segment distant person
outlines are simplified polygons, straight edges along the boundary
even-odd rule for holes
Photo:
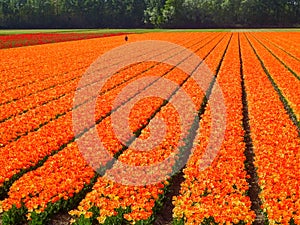
[[[126,34],[125,39],[126,43],[128,40],[128,36]]]

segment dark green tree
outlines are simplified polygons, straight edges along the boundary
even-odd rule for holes
[[[236,26],[253,27],[270,27],[274,26],[285,27],[300,25],[300,0],[0,0],[0,27],[7,28],[116,28],[160,27],[175,28],[182,28],[189,27],[193,28],[214,27],[232,27]]]
[[[163,13],[163,8],[165,4],[165,0],[145,0],[144,20],[145,23],[153,25],[155,28],[159,28],[163,25],[165,21]]]

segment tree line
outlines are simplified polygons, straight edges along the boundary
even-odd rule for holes
[[[300,0],[0,0],[0,28],[154,28],[184,28],[249,27],[291,27],[300,25]]]

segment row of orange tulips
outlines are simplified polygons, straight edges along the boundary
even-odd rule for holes
[[[262,37],[266,39],[271,43],[277,47],[281,49],[290,55],[292,55],[297,58],[300,59],[300,52],[299,47],[300,47],[299,43],[300,39],[299,34],[298,32],[285,32],[283,33],[276,33],[276,35],[271,35],[268,33],[262,33],[261,36]]]
[[[298,59],[294,56],[282,49],[275,45],[271,42],[263,38],[259,38],[259,36],[255,35],[253,36],[257,39],[258,39],[259,42],[264,45],[267,50],[284,64],[294,75],[300,79],[300,76],[296,74],[300,74],[300,59]]]
[[[55,119],[59,116],[65,115],[73,109],[74,91],[78,82],[78,78],[72,82],[71,82],[65,87],[56,86],[62,89],[61,90],[62,96],[52,101],[39,105],[25,113],[17,115],[5,121],[0,124],[0,143],[4,146],[13,141],[17,138],[25,135],[30,132],[34,131],[44,125]],[[119,90],[121,88],[126,86],[126,81],[131,80],[137,79],[143,76],[143,72],[147,70],[150,67],[154,65],[154,63],[147,63],[149,64],[137,65],[133,65],[132,67],[118,73],[114,78],[109,80],[99,94],[101,95],[110,96],[111,92],[115,92],[114,87],[121,86],[116,89]],[[87,98],[81,98],[77,103],[76,107],[82,104],[87,104],[88,101],[91,101],[91,96],[87,96]],[[93,97],[96,98],[97,93],[96,91]],[[74,90],[69,93],[63,93],[71,90]],[[54,97],[58,93],[54,91]],[[11,107],[7,106],[8,110],[11,110]],[[18,126],[13,126],[13,124],[17,124],[18,122]],[[46,98],[47,99],[51,96],[47,95]],[[28,100],[32,102],[32,97]],[[27,104],[24,101],[23,104]],[[41,99],[42,101],[46,99]]]
[[[218,146],[209,139],[211,132],[216,132],[212,126],[212,107],[219,107],[209,105],[202,118],[198,132],[198,135],[194,142],[193,154],[190,158],[184,171],[185,180],[181,185],[180,195],[174,197],[174,207],[173,216],[179,224],[194,224],[209,223],[213,221],[219,224],[244,222],[248,224],[254,221],[255,216],[253,211],[250,210],[251,202],[247,196],[248,184],[246,180],[247,174],[244,168],[244,163],[245,159],[244,152],[245,147],[244,138],[244,131],[242,125],[243,113],[241,80],[238,41],[238,35],[234,34],[225,57],[218,76],[217,81],[222,90],[226,107],[226,128],[223,141],[217,154],[215,160],[213,157]],[[208,163],[206,160],[211,160],[211,164],[208,168],[202,167]],[[208,105],[213,101],[209,100]]]
[[[4,162],[8,161],[5,167],[2,168],[0,178],[2,191],[6,190],[11,178],[15,175],[17,175],[25,169],[29,169],[37,164],[41,160],[58,150],[73,139],[72,124],[72,111],[63,116],[46,124],[46,125],[34,132],[22,137],[16,141],[10,143],[1,149],[1,160]],[[96,108],[96,120],[98,120],[110,113],[112,109],[112,103],[119,92],[126,84],[125,84],[101,96],[98,100],[98,104]],[[125,71],[122,76],[120,74],[114,79],[112,79],[107,83],[106,88],[112,88],[115,83],[115,79],[123,79],[127,76]],[[136,67],[143,71],[154,63],[148,63],[146,68],[142,66]],[[82,131],[93,124],[86,124],[82,123]],[[169,68],[164,67],[160,71],[161,75],[168,71]],[[76,109],[77,111],[83,110],[82,114],[86,113],[84,107]],[[147,83],[146,86],[139,86],[139,90],[141,90],[147,86]],[[144,76],[149,76],[149,72],[142,75]],[[15,163],[16,160],[20,163]],[[138,74],[138,71],[134,72]],[[104,102],[104,105],[100,104]],[[34,146],[40,146],[37,148]],[[35,158],[28,157],[30,156]]]
[[[118,158],[118,162],[104,176],[99,178],[92,190],[80,204],[77,210],[69,212],[77,218],[76,223],[84,222],[88,224],[95,220],[102,224],[108,224],[112,221],[118,219],[118,223],[126,221],[132,224],[152,224],[155,213],[160,207],[169,185],[169,180],[174,168],[176,168],[174,164],[180,158],[180,148],[185,145],[180,136],[186,137],[193,122],[193,118],[189,122],[187,128],[180,123],[178,112],[184,112],[186,106],[184,101],[180,102],[179,108],[174,108],[171,101],[156,115],[163,119],[167,127],[167,130],[163,140],[160,144],[149,151],[140,151],[135,148],[135,142]],[[191,98],[197,109],[200,109],[204,94],[198,85],[193,79],[189,79],[182,87]],[[225,49],[230,37],[226,37],[213,50],[209,55],[205,57],[205,61],[214,64],[211,71],[216,71],[222,55]],[[149,137],[149,130],[145,129],[141,134],[140,139],[146,139]],[[175,71],[171,76],[178,76],[181,72]],[[147,166],[152,166],[157,165],[155,169]],[[213,80],[211,75],[210,79],[209,83]],[[137,186],[131,185],[136,184]]]
[[[70,81],[66,83],[56,85],[55,87],[36,93],[35,93],[12,102],[8,104],[1,105],[1,115],[0,120],[3,121],[7,120],[13,116],[21,114],[12,120],[8,121],[7,123],[1,124],[3,129],[11,128],[7,132],[3,133],[4,137],[0,138],[0,142],[3,146],[13,139],[25,133],[38,128],[42,124],[49,122],[49,120],[54,118],[56,115],[60,115],[65,112],[69,111],[72,106],[66,102],[71,103],[71,99],[74,95],[73,92],[78,84],[79,77],[75,77]],[[124,82],[131,78],[133,72],[136,74],[141,70],[136,66],[133,67],[126,67],[127,70],[122,72],[124,80],[120,79],[118,75],[120,81]],[[35,119],[33,122],[27,121],[27,128],[23,128],[21,123],[21,127],[11,127],[10,125],[18,121],[26,120],[29,118]],[[105,91],[112,88],[117,85],[114,79],[110,79],[105,85],[102,90]],[[80,70],[76,72],[71,72],[71,77],[75,75],[79,72],[83,73],[85,70]],[[53,105],[57,105],[57,109],[49,111],[47,110],[49,107],[53,109]],[[90,81],[92,85],[94,82],[98,82],[100,78],[98,80]],[[22,112],[26,112],[30,109],[30,113],[22,114]],[[39,114],[44,118],[39,118]],[[56,82],[60,83],[59,78]],[[30,90],[30,87],[27,88]],[[130,74],[129,76],[126,74]]]
[[[15,175],[19,173],[24,169],[29,169],[37,164],[37,163],[56,151],[69,142],[73,140],[74,136],[73,131],[72,111],[71,111],[55,120],[51,121],[39,129],[35,132],[31,132],[17,140],[18,141],[11,142],[4,147],[0,149],[1,159],[3,166],[0,171],[0,181],[2,185]],[[99,120],[106,117],[111,111],[114,108],[120,107],[124,102],[114,106],[112,105],[115,98],[124,86],[121,86],[99,97],[98,102],[106,102],[105,107],[99,103],[96,107],[96,115],[95,119]],[[89,102],[74,110],[84,115],[87,113],[85,109],[89,106]],[[81,130],[89,129],[94,124],[87,124],[84,120],[84,116],[81,126]],[[3,188],[6,188],[4,184]]]
[[[48,159],[44,166],[35,171],[28,173],[21,178],[21,179],[17,181],[11,189],[12,197],[7,200],[7,204],[4,208],[7,210],[15,203],[12,199],[16,200],[17,198],[18,205],[19,207],[22,201],[19,200],[18,197],[14,198],[14,191],[13,191],[15,186],[18,190],[19,183],[17,182],[22,182],[22,184],[27,183],[26,178],[32,179],[31,173],[34,173],[38,171],[38,173],[39,173],[41,169],[41,173],[39,177],[42,177],[43,175],[44,168],[48,169],[48,163],[54,164],[53,163],[52,158],[55,162],[56,161],[62,160],[59,156],[65,152],[66,151],[68,151],[68,147],[65,151],[65,148],[62,152],[55,156]],[[124,85],[114,89],[108,93],[104,94],[102,99],[102,95],[98,101],[99,102],[105,102],[105,105],[109,106],[104,108],[102,104],[97,105],[96,110],[96,114],[98,119],[102,117],[106,114],[111,111],[113,101],[118,93],[123,88],[125,84]],[[97,129],[101,131],[105,131],[105,135],[103,135],[103,142],[107,144],[108,145],[105,146],[109,149],[113,149],[111,151],[112,153],[116,153],[118,149],[112,148],[117,146],[118,145],[120,151],[122,149],[122,145],[119,141],[118,143],[116,138],[114,139],[112,138],[113,132],[113,130],[105,130],[105,129],[110,122],[110,118],[108,118],[104,120],[97,126]],[[174,81],[174,82],[179,83],[183,81],[183,78],[184,80],[186,76],[187,75],[183,74],[180,76],[172,76],[168,74],[166,77],[167,78]],[[156,70],[155,66],[153,70],[154,71],[155,71],[157,76],[158,74],[163,75],[167,73],[170,69],[170,67],[168,66],[164,66],[159,68],[159,73],[158,70],[158,65]],[[162,104],[163,99],[157,99],[155,108],[154,106],[148,103],[145,105],[149,105],[149,109],[150,109],[149,113],[151,114],[146,116],[149,117],[157,107],[157,103]],[[135,129],[138,129],[141,123],[146,122],[146,120],[142,120],[142,116],[141,114],[136,118],[140,119],[134,121],[135,125]],[[142,75],[145,76],[149,75],[148,76],[152,73],[153,74],[154,73],[150,71],[146,71],[148,72]],[[44,205],[44,207],[47,205],[47,201],[43,201],[44,199],[40,201],[42,202],[40,203]],[[138,86],[141,90],[146,87],[146,86],[150,84],[145,84],[145,87],[142,85]],[[106,143],[105,137],[111,137],[112,139],[106,141],[109,141]],[[54,183],[53,184],[53,188],[57,188],[58,184]],[[124,77],[121,76],[117,77],[122,81]],[[48,187],[46,190],[47,192],[52,187]],[[28,205],[32,206],[33,202],[27,204]],[[30,196],[31,194],[36,193],[35,190],[33,192],[29,194]],[[144,109],[143,112],[146,113],[148,111]],[[76,155],[75,153],[75,158],[73,158],[74,162],[76,159]],[[78,165],[75,169],[77,172],[78,170]],[[138,107],[139,111],[143,107]],[[69,179],[67,175],[65,179]],[[58,201],[57,196],[52,196],[55,197]],[[149,66],[149,62],[147,65],[145,66]],[[152,104],[155,103],[152,100]],[[71,171],[74,171],[73,167]],[[34,187],[30,185],[32,189]],[[46,200],[49,200],[49,198],[46,198]],[[34,207],[38,207],[35,205],[34,203]],[[33,210],[31,207],[29,210]],[[28,190],[31,189],[27,187]],[[77,109],[80,110],[80,107]],[[112,135],[108,134],[111,133]],[[102,165],[105,165],[105,161],[104,164]],[[127,97],[130,98],[130,96]],[[47,172],[44,173],[47,174]],[[72,190],[69,191],[72,192]],[[82,112],[85,113],[87,112]],[[85,125],[87,124],[82,124]],[[65,159],[68,160],[70,159]],[[80,158],[79,161],[81,160]]]
[[[26,113],[28,111],[33,110],[36,108],[46,104],[49,102],[59,99],[68,93],[75,90],[78,82],[79,78],[75,79],[65,84],[56,85],[55,87],[39,92],[23,97],[22,98],[11,102],[6,104],[0,105],[0,121],[2,122],[8,120],[13,117],[19,115]]]
[[[252,37],[249,34],[248,37],[257,53],[262,61],[265,67],[268,71],[271,77],[274,81],[282,93],[285,98],[292,109],[296,116],[298,121],[300,121],[300,86],[299,77],[293,74],[270,53]]]
[[[89,42],[90,47],[86,45],[86,49],[78,48],[81,50],[76,49],[76,45],[82,45],[81,41],[77,41],[73,43],[73,50],[69,42],[46,46],[39,46],[33,47],[31,54],[24,59],[22,59],[22,51],[28,48],[3,50],[5,52],[4,56],[5,62],[0,68],[3,77],[1,80],[1,90],[2,92],[6,90],[11,93],[14,93],[18,98],[27,95],[27,91],[35,92],[42,89],[61,83],[68,80],[68,76],[72,71],[76,77],[80,76],[85,69],[100,55],[122,44],[122,40],[121,37],[115,38],[105,39],[98,41],[98,45],[92,42]],[[9,64],[12,68],[14,66],[17,68],[7,69],[6,66],[11,56],[14,56],[15,52],[20,52],[20,54],[13,62]],[[19,59],[24,60],[26,65],[20,65]],[[27,87],[30,90],[23,90]],[[20,96],[16,95],[18,92]],[[8,96],[12,98],[14,96]]]
[[[248,97],[248,102],[250,125],[253,142],[253,147],[255,155],[255,165],[257,168],[257,172],[261,189],[260,197],[262,201],[262,209],[266,214],[270,224],[289,224],[293,220],[295,224],[300,224],[300,200],[299,184],[300,159],[299,151],[300,141],[296,127],[291,120],[271,82],[270,82],[254,52],[245,36],[241,36],[241,45],[243,62],[243,66],[245,77],[245,84]]]
[[[14,95],[3,94],[3,101],[9,101],[16,98],[19,98],[28,94],[36,92],[38,87],[42,89],[46,86],[50,87],[59,83],[62,83],[65,75],[67,81],[67,75],[71,72],[75,72],[76,77],[83,74],[85,70],[92,62],[96,60],[98,56],[123,43],[121,37],[113,38],[114,37],[106,39],[61,43],[53,45],[39,46],[35,46],[29,52],[28,48],[5,50],[4,58],[1,58],[1,91],[7,90]],[[12,69],[7,68],[7,66],[12,66]],[[32,62],[37,62],[37,64],[32,64]],[[25,62],[20,63],[23,59]],[[122,59],[116,59],[117,61]],[[27,88],[29,90],[23,90]],[[21,64],[23,63],[27,66]]]
[[[49,158],[43,166],[31,172],[27,173],[14,183],[10,189],[9,196],[3,203],[3,209],[8,212],[14,204],[20,208],[22,203],[24,203],[29,212],[28,217],[30,219],[34,219],[35,217],[30,217],[33,211],[37,214],[43,213],[46,207],[52,208],[47,203],[54,203],[62,199],[67,200],[75,194],[77,190],[82,190],[85,184],[89,184],[91,179],[96,175],[92,168],[87,165],[78,148],[72,144],[54,156]],[[97,125],[97,130],[101,131],[100,135],[103,143],[107,150],[113,155],[122,150],[123,146],[114,135],[113,130],[110,125],[111,120],[109,117]],[[147,106],[150,110],[145,110],[145,106],[143,106],[145,112],[152,114],[157,110],[157,106],[161,104],[163,100],[159,99],[155,102],[151,99],[148,99]],[[108,157],[102,157],[99,162],[104,163],[98,167],[105,166],[109,159]],[[131,125],[137,130],[140,125],[140,121],[133,121],[136,123]],[[49,176],[49,168],[51,169],[53,164],[57,170],[52,171],[52,176]],[[51,182],[40,182],[41,179],[44,180],[48,180]],[[66,183],[72,186],[65,187]],[[57,180],[57,176],[62,177]],[[141,104],[139,108],[143,108]],[[89,135],[88,133],[83,138]],[[38,196],[35,198],[31,196]],[[107,137],[111,137],[108,140]],[[40,185],[35,184],[40,183]],[[47,211],[46,214],[50,212]]]

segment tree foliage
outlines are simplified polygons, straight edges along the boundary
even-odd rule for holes
[[[296,26],[300,24],[300,0],[0,0],[0,27],[5,28],[69,28],[73,27],[80,28],[117,28],[162,27],[174,28],[193,27],[197,28],[206,27],[234,27],[241,26],[245,27],[278,26]]]

